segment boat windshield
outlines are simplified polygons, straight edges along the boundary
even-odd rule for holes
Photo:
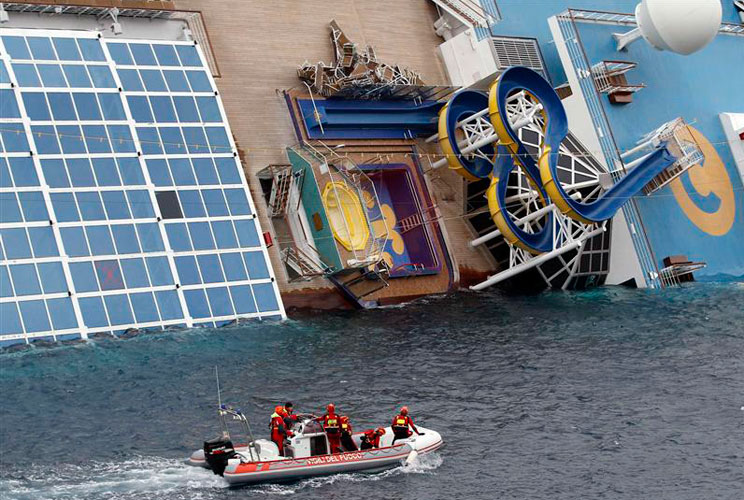
[[[320,422],[315,421],[311,420],[308,420],[304,422],[302,433],[305,434],[310,434],[319,433],[323,432],[323,428]]]

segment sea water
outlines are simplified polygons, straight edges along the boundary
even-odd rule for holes
[[[739,499],[744,489],[744,285],[694,285],[658,291],[605,288],[586,292],[552,293],[514,297],[495,292],[479,294],[462,293],[397,307],[360,312],[306,313],[283,323],[257,323],[231,328],[138,335],[129,339],[98,338],[86,342],[0,353],[0,499],[234,499],[291,495],[295,498],[358,499],[574,499],[578,498]],[[437,453],[420,457],[413,465],[374,475],[354,474],[317,478],[284,485],[231,489],[209,471],[185,466],[182,461],[206,439],[217,436],[215,366],[219,366],[223,401],[241,408],[250,417],[256,437],[268,437],[268,422],[274,406],[291,399],[298,411],[320,414],[329,401],[350,418],[357,431],[388,424],[401,404],[407,404],[417,424],[440,431],[446,444]]]

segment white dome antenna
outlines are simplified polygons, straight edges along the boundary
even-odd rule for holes
[[[622,50],[634,41],[642,37],[651,45],[659,50],[666,50],[684,55],[688,55],[701,49],[711,42],[716,35],[720,26],[722,17],[722,8],[719,0],[699,0],[689,1],[667,0],[644,0],[636,6],[635,15],[638,27],[624,34],[612,34],[617,42],[617,51]]]

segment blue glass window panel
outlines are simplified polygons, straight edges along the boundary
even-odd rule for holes
[[[153,159],[151,160],[147,160],[146,163],[151,180],[155,186],[170,186],[174,183],[171,178],[170,173],[165,160],[157,159]]]
[[[15,158],[9,158],[9,163],[16,187],[22,187],[39,186],[39,181],[33,161],[30,157],[17,157]]]
[[[204,185],[211,185],[218,184],[219,182],[212,158],[193,158],[192,162],[199,184]]]
[[[5,158],[0,157],[0,187],[12,187],[13,185],[9,170],[8,165]]]
[[[87,243],[82,227],[67,227],[60,229],[63,243],[67,255],[74,257],[83,256],[88,256],[89,254]]]
[[[179,122],[201,122],[193,96],[174,96],[173,100],[178,114]]]
[[[141,123],[152,123],[154,120],[147,98],[143,96],[128,96],[127,99],[132,116],[135,121]]]
[[[153,295],[151,292],[131,294],[130,298],[134,311],[135,316],[138,322],[143,323],[159,321],[159,318]]]
[[[6,152],[26,152],[30,151],[29,145],[27,140],[25,131],[23,125],[19,123],[4,123],[0,132],[4,146]]]
[[[121,185],[116,165],[113,158],[93,158],[92,161],[93,169],[99,186],[117,186]]]
[[[196,256],[204,283],[210,283],[223,282],[225,281],[218,256],[214,254],[209,254],[205,255],[200,255]]]
[[[27,42],[28,44],[34,59],[39,60],[57,60],[55,53],[49,38],[43,37],[27,37]]]
[[[220,255],[227,281],[239,281],[248,279],[243,260],[240,253],[226,253]]]
[[[60,148],[54,127],[50,126],[32,126],[31,129],[32,134],[36,147],[37,152],[40,154],[60,154]]]
[[[69,264],[72,278],[75,289],[78,293],[95,291],[99,290],[98,284],[93,267],[91,262],[73,262]]]
[[[246,220],[238,220],[234,221],[236,231],[241,247],[256,247],[260,246],[259,236],[256,227],[255,221],[251,219]]]
[[[31,120],[51,120],[51,116],[44,93],[32,92],[24,92],[22,95],[26,112]]]
[[[14,59],[31,59],[31,55],[26,44],[24,37],[16,36],[3,36],[2,39],[8,54]]]
[[[37,258],[58,256],[59,252],[54,234],[52,229],[49,225],[45,227],[33,227],[28,229],[29,237],[34,254]]]
[[[97,88],[116,88],[116,83],[109,68],[105,66],[88,66],[88,71],[93,81],[94,86]]]
[[[52,188],[60,188],[69,187],[70,185],[66,170],[63,161],[53,159],[51,160],[41,160],[41,165],[44,175],[46,183]]]
[[[70,87],[92,87],[92,83],[84,65],[63,65],[62,68],[66,77]]]
[[[104,299],[109,316],[112,325],[119,325],[133,323],[133,318],[127,295],[111,295],[109,296],[105,296]]]
[[[101,45],[98,39],[89,39],[79,38],[77,41],[83,56],[86,61],[105,61],[105,56],[101,47]]]
[[[51,193],[50,195],[54,212],[58,222],[67,222],[78,221],[80,220],[76,205],[72,193]]]
[[[192,89],[195,92],[212,92],[211,85],[207,76],[206,72],[202,71],[195,71],[186,71],[186,74]]]
[[[143,252],[152,252],[163,251],[164,247],[159,228],[156,223],[142,223],[136,225]]]
[[[253,290],[258,307],[260,312],[275,311],[278,309],[278,305],[273,285],[270,283],[265,283],[261,284],[253,284]]]
[[[215,245],[209,225],[207,222],[197,222],[188,224],[191,237],[195,250],[205,250],[214,249]]]
[[[161,66],[180,66],[178,58],[174,49],[172,45],[167,45],[155,44],[151,47],[153,47],[155,53],[158,61]]]
[[[52,112],[55,120],[77,120],[77,118],[70,93],[51,92],[47,94]]]
[[[256,309],[250,285],[241,285],[230,287],[230,292],[234,302],[235,308],[237,314],[248,314],[255,313]]]
[[[202,62],[194,45],[177,45],[176,48],[180,59],[183,66],[202,66]]]
[[[159,137],[157,133],[157,129],[149,127],[144,127],[140,128],[137,128],[137,133],[142,150],[144,155],[154,155],[163,153],[162,145]]]
[[[43,300],[31,300],[33,301],[20,302],[19,306],[25,329],[27,333],[46,331],[50,331],[50,326],[46,309],[45,304]]]
[[[131,217],[126,199],[123,191],[105,191],[100,194],[102,194],[103,202],[109,219],[128,219]]]
[[[37,69],[43,83],[44,87],[57,88],[67,87],[68,86],[59,64],[38,64]]]
[[[105,120],[126,120],[126,116],[119,95],[114,93],[99,93],[98,97]]]
[[[89,226],[85,229],[87,234],[89,245],[92,255],[110,255],[115,254],[113,242],[108,226]]]
[[[229,316],[234,314],[233,307],[226,287],[217,287],[213,288],[210,288],[206,290],[209,302],[212,310],[213,316]]]
[[[111,227],[118,254],[140,253],[140,249],[135,230],[133,225],[129,224],[125,224],[123,225],[115,225]]]
[[[266,279],[270,278],[270,274],[266,264],[263,252],[244,252],[243,255],[250,279],[254,280],[257,279]]]
[[[53,326],[55,330],[64,330],[78,327],[77,321],[71,300],[69,297],[47,300],[47,305],[51,318]]]
[[[16,303],[10,302],[0,303],[0,334],[15,334],[22,333],[22,327]]]
[[[144,190],[131,190],[126,192],[127,197],[129,201],[132,217],[136,219],[141,218],[155,218],[155,215],[150,197],[148,191]]]
[[[231,147],[225,129],[222,127],[206,127],[205,129],[211,149],[213,153],[222,153],[231,152]]]
[[[83,134],[89,153],[93,154],[100,153],[111,153],[111,146],[108,139],[104,125],[83,125]]]
[[[23,212],[26,221],[46,221],[50,220],[43,195],[41,191],[32,191],[30,192],[19,192],[18,196]]]
[[[231,214],[235,216],[240,215],[250,215],[251,211],[244,189],[226,189],[224,192]]]
[[[14,294],[11,283],[10,279],[10,275],[8,270],[8,266],[4,265],[0,265],[0,297],[12,297]]]
[[[80,121],[81,120],[100,120],[102,119],[98,103],[94,93],[83,93],[81,92],[72,94]]]
[[[228,221],[217,221],[212,223],[213,232],[214,232],[218,248],[222,249],[237,248],[238,244],[233,228],[232,222]]]
[[[31,250],[25,229],[19,228],[13,228],[11,229],[0,229],[0,235],[2,239],[7,259],[31,258]]]
[[[203,130],[201,127],[184,127],[183,131],[189,152],[195,154],[204,154],[210,152],[207,140]]]
[[[209,308],[204,291],[202,290],[186,290],[184,293],[184,297],[190,314],[192,318],[205,318],[211,316]]]
[[[178,192],[183,211],[185,217],[189,218],[194,217],[202,217],[206,216],[203,203],[198,190],[185,190]]]
[[[103,220],[107,219],[101,202],[99,192],[79,192],[74,195],[78,202],[79,209],[83,220],[90,221]]]
[[[209,215],[213,217],[230,215],[222,191],[219,189],[208,189],[201,192]]]
[[[124,284],[123,278],[118,261],[114,260],[104,260],[102,261],[95,261],[94,266],[101,288],[104,291],[124,289]]]
[[[136,150],[134,142],[129,127],[126,125],[109,125],[107,127],[109,135],[114,152],[118,153],[135,152]]]
[[[173,280],[168,262],[166,257],[147,257],[146,262],[147,268],[149,272],[152,286],[160,286],[171,285],[173,284]]]
[[[170,246],[175,252],[188,251],[192,250],[190,239],[185,224],[181,223],[174,223],[165,225],[166,232]]]
[[[0,193],[0,222],[4,223],[21,222],[22,220],[21,212],[15,193]]]
[[[21,87],[40,87],[41,83],[34,65],[32,64],[18,64],[14,63],[12,65],[18,85]]]
[[[169,163],[175,185],[196,185],[196,181],[189,159],[173,159],[169,160]]]
[[[164,321],[183,318],[183,314],[176,291],[172,291],[158,291],[154,293],[159,307],[161,319]]]
[[[10,77],[5,65],[1,60],[0,62],[0,83],[10,83]]]
[[[139,74],[136,70],[132,69],[118,69],[118,74],[124,91],[143,91],[144,88],[140,79]]]
[[[0,118],[20,118],[20,112],[16,98],[12,89],[0,90]],[[32,114],[28,110],[29,115]]]
[[[157,63],[151,47],[149,44],[135,43],[130,43],[129,46],[135,61],[137,65],[157,65]]]
[[[150,286],[143,258],[136,258],[134,259],[125,259],[121,260],[121,266],[126,282],[127,288],[141,288]]]
[[[80,298],[79,303],[84,323],[88,328],[92,328],[108,326],[108,321],[106,316],[106,312],[103,306],[103,303],[100,297],[88,297],[86,298]]]
[[[159,130],[164,148],[166,154],[184,154],[187,152],[181,132],[178,127],[161,127]]]
[[[239,174],[235,158],[215,158],[215,162],[222,184],[243,184]]]
[[[53,41],[60,60],[67,60],[78,61],[82,60],[81,56],[74,38],[54,38]]]
[[[71,125],[67,126],[56,126],[63,153],[68,154],[85,154],[86,150],[81,129],[78,125]]]
[[[95,186],[95,181],[89,160],[84,158],[67,159],[67,166],[72,185],[76,187],[91,187]]]
[[[174,258],[177,271],[181,285],[189,285],[201,283],[201,280],[195,258],[192,256],[179,256]]]
[[[134,63],[128,48],[127,44],[111,43],[107,43],[108,50],[113,60],[119,65],[133,65]]]
[[[184,72],[180,70],[163,70],[163,74],[167,83],[168,87],[171,92],[189,92],[190,90],[188,83],[185,76]]]
[[[160,123],[170,123],[177,122],[175,111],[170,97],[166,96],[151,96],[150,100],[152,107],[155,120]]]
[[[167,86],[166,88],[165,82],[161,73],[159,70],[140,70],[140,75],[147,91],[154,92],[163,92],[167,91]]]
[[[221,113],[216,98],[211,96],[198,96],[196,100],[203,123],[204,122],[221,122],[222,121]]]
[[[32,264],[22,264],[10,266],[10,272],[13,280],[16,296],[41,294],[41,287],[37,275],[35,266]]]
[[[61,262],[48,262],[38,264],[38,271],[44,293],[66,293],[68,290],[67,282]]]
[[[117,160],[122,181],[125,185],[145,185],[145,180],[138,158],[123,157],[117,159]]]

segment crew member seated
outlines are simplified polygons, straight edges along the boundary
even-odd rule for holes
[[[385,428],[379,428],[377,429],[371,429],[364,432],[361,438],[361,443],[360,450],[366,450],[380,447],[380,440],[381,436],[385,434]]]
[[[358,448],[352,438],[353,431],[348,416],[340,416],[339,420],[340,424],[341,434],[340,442],[343,447],[344,451],[357,451]]]
[[[280,456],[284,456],[284,443],[285,439],[294,435],[290,429],[289,431],[285,423],[285,417],[286,413],[284,407],[280,406],[276,406],[269,425],[271,432],[271,440],[277,445]]]
[[[341,435],[339,417],[335,412],[335,406],[333,403],[329,403],[326,408],[326,414],[313,420],[321,422],[328,439],[331,454],[336,453],[341,453],[342,451],[340,444]]]
[[[403,406],[401,409],[399,414],[394,418],[391,426],[394,434],[393,445],[397,439],[407,439],[412,435],[411,428],[418,435],[423,435],[416,428],[412,419],[408,414],[408,410],[407,406]]]

